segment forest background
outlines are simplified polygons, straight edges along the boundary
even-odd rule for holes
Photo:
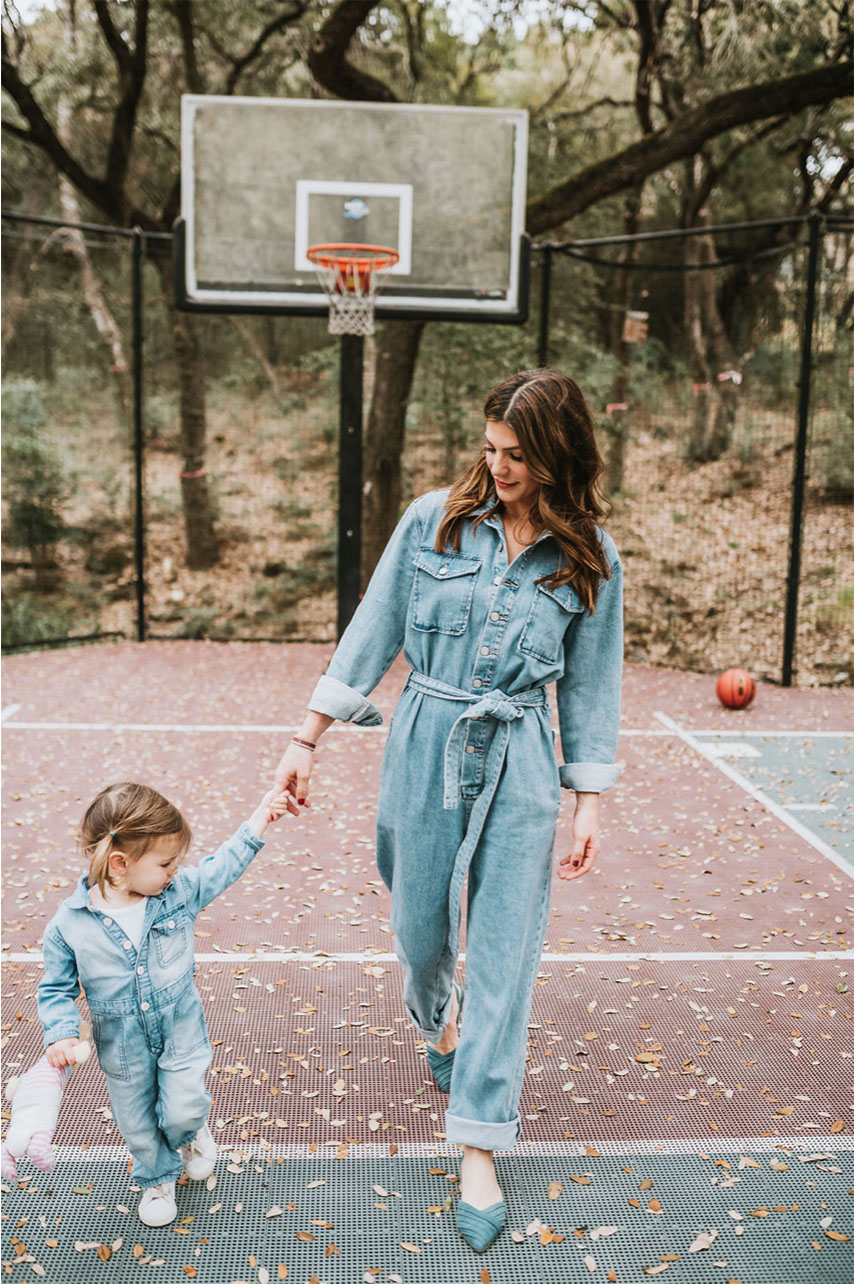
[[[852,682],[852,230],[833,218],[852,209],[852,0],[472,0],[470,4],[367,0],[61,0],[26,6],[3,0],[3,211],[145,232],[145,567],[151,635],[331,639],[335,630],[337,346],[317,319],[189,316],[174,310],[169,235],[180,204],[179,96],[184,92],[518,107],[530,111],[528,230],[535,240],[535,304],[545,243],[669,229],[704,229],[703,235],[553,257],[548,361],[578,378],[594,411],[605,457],[612,529],[626,563],[628,658],[712,671],[736,663],[774,680],[779,673],[794,459],[794,426],[805,311],[807,232],[797,224],[716,231],[725,224],[822,215],[796,665],[800,684]],[[131,451],[130,242],[117,236],[3,219],[4,645],[135,630],[134,491]],[[367,346],[362,578],[367,578],[404,504],[417,493],[451,482],[479,447],[483,393],[507,372],[536,364],[537,316],[522,328],[387,321]],[[647,312],[647,337],[635,343],[625,324],[628,311]]]

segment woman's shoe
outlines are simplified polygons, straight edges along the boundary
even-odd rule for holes
[[[456,1209],[456,1224],[459,1232],[477,1253],[483,1253],[497,1237],[505,1226],[506,1216],[506,1208],[504,1200],[498,1202],[483,1210],[479,1210],[459,1199]]]
[[[444,1092],[449,1093],[455,1057],[455,1050],[444,1054],[426,1043],[426,1055],[429,1067],[437,1085]],[[459,1024],[464,1000],[464,991],[458,982],[452,982],[458,999],[458,1011],[457,1020]]]

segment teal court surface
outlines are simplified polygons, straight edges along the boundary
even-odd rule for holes
[[[710,677],[627,666],[618,786],[603,799],[602,855],[590,876],[566,886],[557,880],[530,1021],[520,1143],[497,1160],[508,1207],[508,1229],[481,1258],[454,1231],[458,1152],[444,1140],[444,1104],[403,1010],[386,893],[373,863],[374,803],[386,732],[335,726],[319,747],[310,814],[271,829],[266,846],[244,877],[196,920],[198,977],[214,1049],[211,1125],[221,1151],[214,1179],[178,1188],[179,1220],[157,1231],[140,1224],[125,1150],[110,1116],[104,1079],[94,1059],[75,1073],[62,1104],[56,1169],[45,1175],[23,1159],[3,1201],[3,1277],[85,1284],[94,1280],[269,1284],[351,1284],[569,1284],[640,1281],[843,1284],[852,1278],[852,693],[761,688],[751,709],[732,714],[717,706]],[[184,809],[194,829],[193,861],[231,833],[264,788],[331,648],[307,645],[152,643],[18,656],[6,661],[4,732],[3,1082],[36,1060],[42,1047],[35,1006],[44,924],[82,871],[72,835],[87,801],[110,779],[150,781]],[[398,662],[377,693],[386,721],[407,671]],[[569,842],[570,806],[564,805],[556,851]]]

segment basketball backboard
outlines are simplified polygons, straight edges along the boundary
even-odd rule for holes
[[[528,296],[528,240],[524,234],[528,119],[526,111],[399,104],[185,95],[182,99],[182,213],[175,230],[176,293],[179,306],[190,310],[325,315],[329,306],[306,254],[308,247],[320,243],[358,242],[392,247],[400,260],[386,275],[376,309],[377,317],[519,322],[525,319]]]

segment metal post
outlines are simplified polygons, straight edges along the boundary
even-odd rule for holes
[[[145,533],[143,503],[143,453],[144,443],[142,410],[143,390],[142,244],[144,235],[139,227],[134,227],[132,243],[132,370],[134,478],[135,510],[134,529],[137,613],[137,640],[143,642],[146,636],[145,569]]]
[[[341,337],[340,367],[339,505],[338,524],[338,554],[337,589],[338,593],[337,636],[341,637],[359,602],[360,588],[362,473],[362,396],[364,340],[362,336],[345,334]]]
[[[541,247],[542,257],[542,264],[540,284],[540,304],[537,365],[541,368],[546,368],[549,363],[548,355],[549,337],[550,305],[552,265],[552,247],[549,243]]]
[[[815,211],[809,218],[809,230],[805,314],[803,328],[793,474],[789,564],[786,597],[782,669],[782,685],[787,688],[792,684],[799,598],[801,545],[806,473],[806,459],[813,359],[813,333],[816,305],[816,292],[822,215]]]

